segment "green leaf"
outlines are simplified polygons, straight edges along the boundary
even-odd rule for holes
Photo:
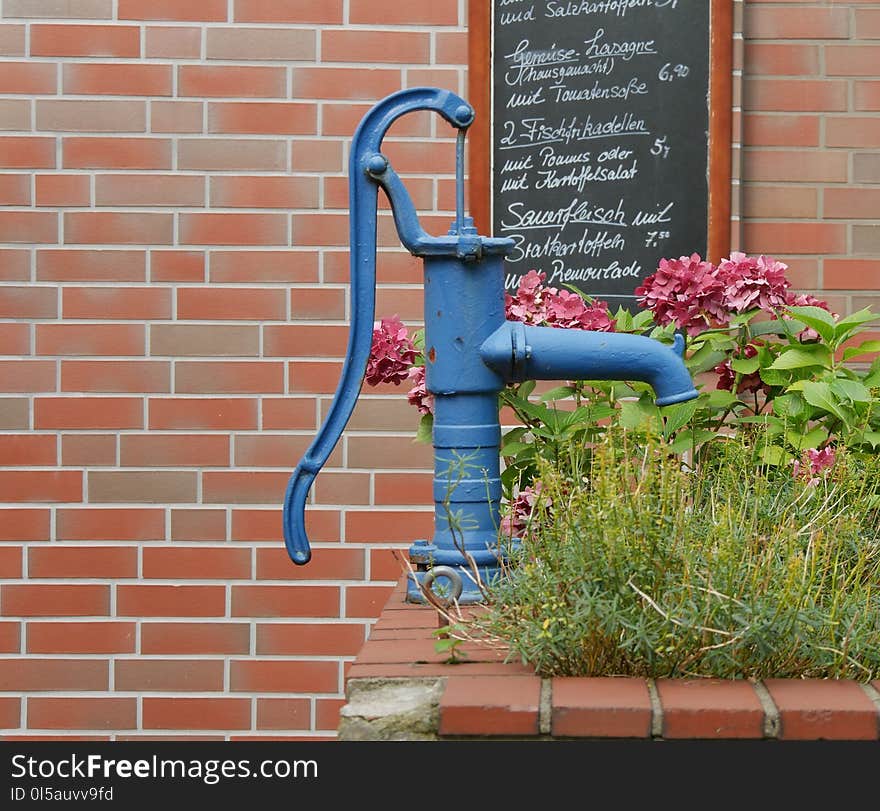
[[[574,393],[575,389],[570,386],[562,386],[550,390],[541,395],[540,400],[543,402],[560,400],[568,398]]]
[[[527,380],[520,384],[519,385],[516,390],[518,396],[524,398],[528,398],[534,390],[536,385],[536,380]]]
[[[724,352],[717,349],[710,343],[706,342],[699,346],[686,360],[686,365],[689,371],[693,374],[698,374],[713,368],[725,359],[726,355]]]
[[[731,361],[731,368],[736,372],[743,374],[751,374],[758,370],[760,366],[760,361],[758,357],[754,357],[752,358],[736,358]]]
[[[862,435],[863,440],[867,443],[871,445],[875,449],[880,447],[880,432],[872,431],[865,431]]]
[[[649,310],[643,310],[633,315],[632,320],[631,329],[641,331],[643,331],[650,327],[653,322],[653,313]]]
[[[501,450],[501,455],[508,457],[517,456],[524,451],[529,450],[535,447],[530,443],[511,442],[503,447]]]
[[[419,423],[414,441],[423,444],[431,444],[433,439],[432,431],[433,427],[433,414],[423,414]]]
[[[819,426],[806,433],[801,433],[793,431],[785,432],[786,439],[790,445],[799,451],[817,448],[828,439],[828,431],[822,427]]]
[[[875,320],[880,319],[880,315],[876,313],[872,312],[870,308],[864,308],[843,318],[837,322],[834,336],[835,341],[840,342],[844,340],[851,334],[855,333],[861,325]]]
[[[843,356],[844,362],[854,357],[870,353],[880,352],[880,340],[868,340],[863,342],[858,347],[850,347],[844,350]]]
[[[790,462],[793,457],[782,448],[774,445],[766,445],[762,450],[760,454],[761,461],[765,464],[773,466],[781,466]]]
[[[823,340],[830,343],[835,339],[836,329],[836,324],[832,315],[827,311],[822,308],[813,306],[792,306],[785,309],[798,319],[814,329],[821,336]]]
[[[871,402],[872,398],[869,390],[861,383],[857,381],[842,378],[834,380],[831,384],[831,390],[839,397],[855,403],[864,403]]]
[[[620,423],[624,428],[631,429],[635,429],[639,427],[645,418],[644,414],[637,402],[629,401],[625,401],[621,403],[620,414]]]
[[[707,441],[723,435],[704,429],[695,429],[697,430],[681,432],[668,446],[668,450],[673,453],[679,454],[697,447]]]
[[[716,389],[708,393],[708,402],[711,407],[718,409],[724,409],[728,408],[737,402],[737,398],[731,391],[723,389]]]
[[[675,432],[681,428],[692,418],[698,407],[698,400],[693,400],[668,406],[661,409],[661,414],[664,419],[663,435],[665,439],[669,439]]]
[[[842,421],[847,422],[846,416],[842,409],[829,384],[823,382],[809,381],[804,381],[801,387],[804,398],[808,403],[827,412],[832,414]]]
[[[782,335],[787,335],[786,326],[790,330],[795,327],[794,332],[800,332],[804,327],[793,321],[785,322],[779,319],[766,321],[757,322],[749,326],[750,337],[754,338],[769,334]]]
[[[803,398],[795,391],[776,397],[772,402],[774,413],[782,417],[795,418],[804,415],[805,409],[805,404]]]
[[[799,347],[793,347],[786,350],[770,365],[769,369],[784,370],[799,369],[812,366],[822,366],[826,368],[831,368],[831,351],[823,344],[812,344]]]

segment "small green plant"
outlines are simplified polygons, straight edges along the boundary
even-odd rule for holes
[[[462,649],[465,639],[452,634],[459,633],[466,629],[460,624],[442,626],[431,633],[436,639],[434,644],[435,652],[442,654],[444,653],[449,654],[445,660],[445,664],[459,664],[467,658],[467,652]]]
[[[513,551],[506,575],[491,587],[489,609],[475,620],[471,634],[504,642],[542,675],[708,676],[726,678],[809,677],[877,678],[880,673],[880,459],[875,455],[839,454],[834,466],[795,477],[761,461],[764,436],[734,438],[713,444],[698,476],[681,462],[662,437],[608,430],[587,457],[573,446],[553,465],[541,462],[541,497],[531,511],[519,549]]]

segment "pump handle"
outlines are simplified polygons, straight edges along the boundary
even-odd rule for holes
[[[283,526],[286,548],[293,562],[302,565],[311,559],[311,550],[305,527],[305,506],[312,483],[338,442],[355,406],[362,385],[371,348],[373,323],[375,315],[377,201],[379,184],[374,158],[378,155],[382,140],[393,122],[406,113],[424,109],[437,112],[458,130],[465,130],[474,120],[474,109],[463,99],[450,91],[433,88],[412,88],[394,93],[375,105],[362,120],[353,137],[349,166],[350,243],[350,306],[351,320],[347,352],[338,386],[326,418],[315,438],[289,479],[283,507]]]

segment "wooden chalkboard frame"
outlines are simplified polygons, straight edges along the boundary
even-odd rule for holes
[[[733,0],[710,0],[709,119],[707,258],[715,263],[728,256],[731,245],[732,94],[733,82]],[[476,119],[469,132],[468,147],[470,212],[480,233],[490,234],[491,154],[491,48],[487,48],[492,33],[491,0],[469,0],[468,25],[468,100],[476,110]]]

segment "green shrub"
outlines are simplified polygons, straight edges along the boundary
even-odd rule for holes
[[[512,550],[502,577],[488,588],[488,609],[474,620],[473,634],[502,640],[542,675],[633,675],[653,677],[708,676],[726,678],[800,677],[878,678],[880,666],[880,456],[840,452],[831,468],[797,477],[761,462],[761,431],[714,443],[695,475],[661,439],[614,429],[601,438],[589,453],[574,449],[539,470],[540,490],[518,549]]]

